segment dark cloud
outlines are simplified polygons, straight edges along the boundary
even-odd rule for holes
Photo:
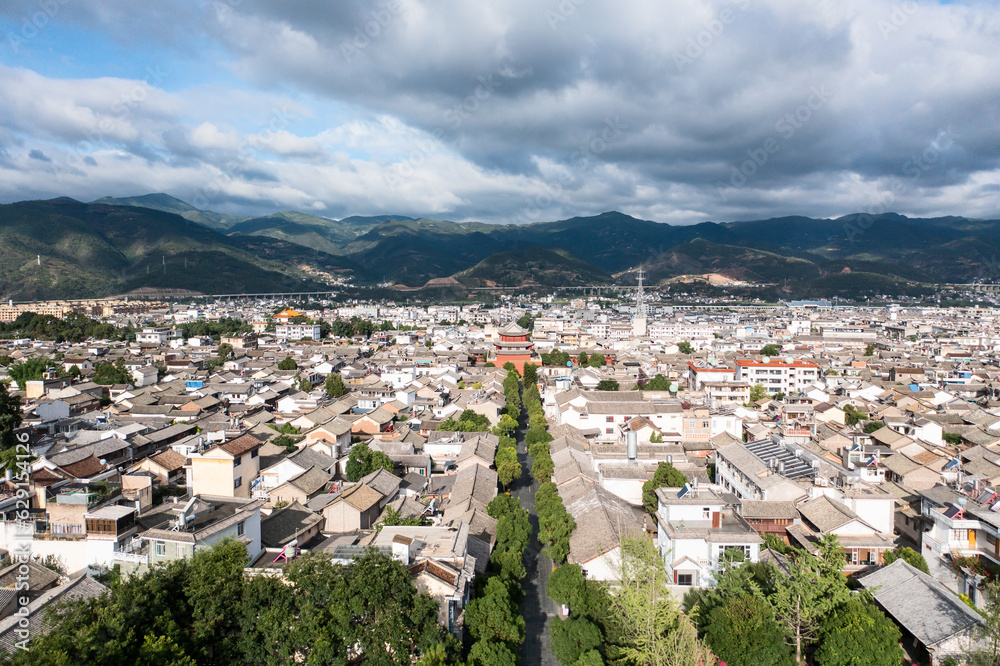
[[[37,149],[32,149],[29,153],[29,158],[35,160],[46,162],[52,162],[52,160],[41,151]]]
[[[0,104],[10,132],[75,145],[106,123],[97,149],[117,148],[140,158],[159,176],[171,169],[178,192],[221,177],[217,199],[241,207],[278,199],[285,205],[327,204],[327,211],[410,213],[501,221],[592,213],[614,208],[665,221],[686,222],[804,213],[829,216],[865,208],[895,179],[906,184],[894,201],[900,211],[987,215],[1000,164],[1000,91],[993,73],[1000,12],[996,6],[920,4],[902,14],[894,1],[701,0],[683,4],[636,0],[614,3],[520,0],[484,5],[453,0],[352,0],[339,2],[242,0],[190,3],[173,0],[145,9],[112,2],[66,3],[58,19],[142,49],[141,34],[183,58],[211,50],[205,67],[223,67],[241,80],[241,100],[281,92],[314,109],[311,137],[291,125],[281,128],[295,135],[247,152],[245,135],[227,123],[245,104],[231,100],[181,112],[164,99],[142,103],[125,118],[116,116],[113,100],[131,89],[106,83],[104,99],[84,100],[88,89],[72,87],[66,98],[80,101],[73,114],[52,112],[67,105],[39,105],[37,114]],[[324,104],[337,109],[322,137]],[[17,0],[15,7],[30,11],[32,2]]]

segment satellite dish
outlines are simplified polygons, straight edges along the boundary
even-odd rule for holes
[[[566,366],[568,367],[572,367],[572,361],[567,361]]]
[[[671,382],[668,387],[670,392],[677,392],[678,388],[679,388],[677,383],[675,382]]]

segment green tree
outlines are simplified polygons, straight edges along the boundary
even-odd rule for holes
[[[621,536],[621,558],[618,579],[611,595],[611,612],[621,644],[619,650],[624,663],[652,666],[688,666],[711,663],[711,654],[698,638],[696,630],[688,618],[683,615],[669,592],[668,581],[663,559],[652,541],[644,535],[626,535]]]
[[[295,360],[289,355],[278,364],[278,369],[287,371],[290,370],[297,370],[298,366]]]
[[[533,329],[533,318],[526,312],[522,317],[518,319],[517,323],[520,327],[524,329],[529,330]]]
[[[751,387],[750,392],[750,402],[751,404],[768,397],[768,391],[762,384],[758,383]]]
[[[875,347],[874,343],[867,343],[864,353],[864,356],[869,357],[874,355],[875,351]]]
[[[538,380],[538,366],[532,363],[525,363],[524,368],[523,381],[525,386],[537,384]]]
[[[902,559],[912,566],[925,573],[929,573],[928,565],[923,555],[906,546],[898,546],[894,550],[886,551],[884,555],[884,564],[888,565],[898,559]]]
[[[678,349],[679,353],[686,354],[692,354],[694,351],[693,347],[690,342],[685,340],[678,343]]]
[[[994,579],[986,583],[985,591],[987,603],[983,615],[983,622],[973,633],[963,651],[964,662],[970,666],[995,666],[1000,663],[1000,582]]]
[[[885,423],[880,421],[867,421],[863,427],[864,432],[869,434],[874,432],[880,429],[885,426]]]
[[[660,462],[654,474],[653,478],[644,483],[642,489],[643,505],[649,513],[655,514],[658,506],[658,501],[654,491],[658,488],[663,487],[679,488],[684,486],[687,482],[686,477],[668,462]]]
[[[113,363],[109,362],[100,362],[95,365],[92,381],[100,385],[132,384],[134,380],[129,370],[126,368],[124,359],[120,358]]]
[[[469,666],[516,666],[519,662],[518,656],[504,643],[493,642],[486,640],[481,640],[474,643],[470,649],[468,662]]]
[[[501,432],[508,434],[517,428],[518,424],[516,420],[508,414],[504,414],[497,425]]]
[[[365,441],[353,446],[348,456],[348,461],[345,467],[345,475],[349,481],[355,482],[380,468],[393,472],[393,462],[386,454],[380,451],[373,451]]]
[[[606,358],[603,354],[599,353],[592,353],[587,361],[587,365],[592,368],[598,368],[602,367],[606,365]]]
[[[552,651],[561,664],[568,666],[575,663],[583,654],[602,645],[603,637],[599,627],[589,620],[582,618],[573,618],[561,619],[557,617],[552,619],[550,626]]]
[[[499,481],[504,488],[509,487],[513,481],[520,477],[522,473],[522,468],[517,456],[516,450],[508,447],[498,448],[495,458],[495,464]]]
[[[845,414],[845,424],[852,427],[862,420],[867,420],[868,414],[858,410],[852,404],[845,404],[843,410]]]
[[[846,602],[825,619],[819,631],[819,644],[814,656],[814,663],[818,666],[897,666],[903,662],[904,653],[900,645],[901,632],[894,622],[872,604],[855,597]]]
[[[466,610],[466,627],[474,638],[481,641],[505,643],[508,647],[519,646],[524,640],[525,625],[524,618],[519,614],[517,605],[511,597],[509,588],[502,578],[494,576],[489,579],[481,595],[471,601]]]
[[[771,344],[767,344],[759,351],[762,356],[770,357],[779,356],[781,353],[781,349],[777,345]]]
[[[16,444],[14,431],[22,425],[23,415],[21,397],[10,393],[5,383],[0,382],[0,449],[8,449]]]
[[[642,387],[643,390],[658,391],[665,391],[669,390],[671,382],[661,374],[658,373],[651,379],[646,382]]]
[[[502,368],[509,373],[517,373],[516,368],[513,362],[508,361],[503,364]]]
[[[313,387],[312,383],[308,379],[303,377],[300,381],[298,386],[299,390],[307,393],[311,391]]]
[[[816,639],[818,630],[826,616],[850,597],[845,578],[841,572],[844,562],[843,552],[836,537],[827,533],[820,538],[818,555],[801,552],[791,561],[788,575],[781,579],[774,592],[768,599],[775,612],[775,617],[785,627],[790,644],[794,647],[796,662],[802,663],[805,651]]]
[[[235,351],[232,345],[228,343],[221,343],[218,347],[218,357],[224,362],[230,359],[235,357]]]
[[[610,380],[606,379],[604,380],[600,380],[595,390],[604,391],[618,391],[620,387],[619,382],[615,380]]]
[[[327,375],[324,383],[324,387],[327,395],[332,398],[341,398],[347,391],[346,387],[340,374],[336,372]]]
[[[579,564],[566,563],[558,567],[550,574],[547,586],[547,594],[555,602],[569,607],[571,615],[578,617],[587,617],[597,614],[599,603]]]
[[[582,367],[588,365],[588,356],[585,351],[581,351],[578,356],[577,363]]]
[[[782,626],[775,620],[773,610],[763,597],[745,592],[731,598],[711,611],[704,639],[717,657],[728,664],[743,666],[794,666],[794,658],[791,647],[786,642]]]
[[[961,434],[957,433],[943,433],[942,438],[945,442],[953,446],[958,446],[962,444],[963,438]]]

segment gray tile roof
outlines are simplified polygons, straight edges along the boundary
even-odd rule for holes
[[[982,622],[979,614],[968,606],[956,595],[931,576],[920,571],[900,558],[889,565],[858,579],[862,586],[870,590],[878,603],[886,612],[926,647],[932,647],[955,635],[968,631]]]

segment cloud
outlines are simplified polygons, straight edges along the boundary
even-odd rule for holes
[[[268,212],[275,207],[314,208],[332,214],[397,213],[495,221],[546,219],[618,209],[642,217],[678,223],[798,214],[830,216],[878,207],[891,195],[893,209],[909,214],[996,217],[995,187],[1000,180],[1000,92],[993,74],[1000,8],[985,4],[900,3],[889,0],[700,0],[679,5],[636,0],[612,3],[517,0],[484,7],[454,0],[409,0],[281,3],[242,0],[201,4],[177,2],[139,11],[116,3],[67,3],[57,18],[65,29],[101,34],[112,44],[129,44],[140,63],[161,62],[166,76],[150,78],[139,65],[129,77],[62,78],[0,63],[0,132],[40,146],[64,170],[60,179],[26,165],[19,186],[0,182],[0,197],[18,197],[23,188],[85,196],[163,190],[225,210]],[[191,78],[187,53],[204,53],[205,76]],[[151,30],[151,46],[134,38],[139,28]],[[14,4],[29,12],[31,1]]]
[[[35,160],[46,162],[52,162],[52,160],[48,157],[41,151],[36,149],[32,149],[29,153],[29,158]]]

